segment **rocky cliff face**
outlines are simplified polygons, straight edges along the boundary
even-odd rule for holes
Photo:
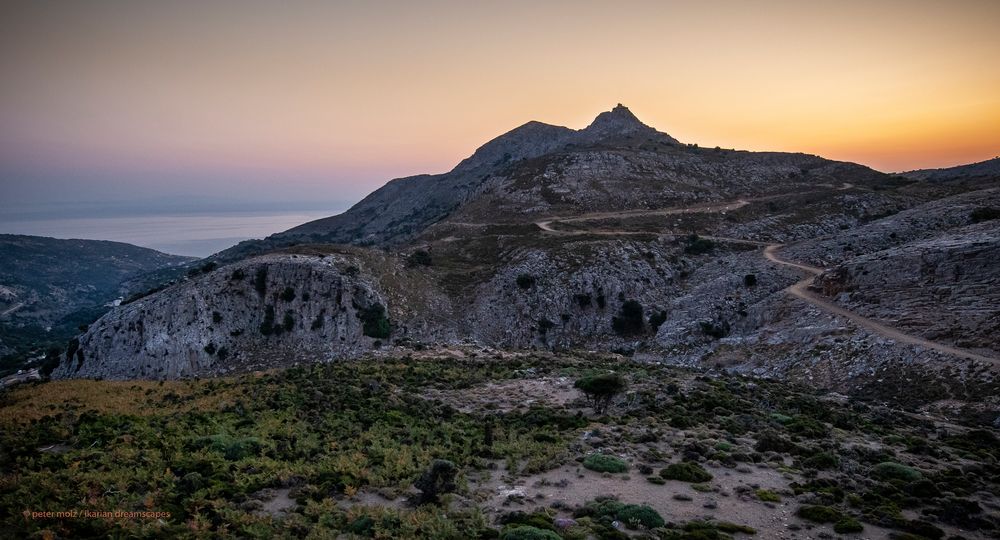
[[[401,290],[387,278],[393,272],[403,272],[391,258],[354,255],[350,253],[314,253],[265,255],[230,265],[115,309],[84,333],[68,350],[54,377],[97,377],[109,379],[172,378],[253,370],[353,356],[386,342],[389,335],[437,337],[428,324],[400,309],[391,310],[386,306],[415,305],[430,298],[431,290],[418,284],[415,290]]]

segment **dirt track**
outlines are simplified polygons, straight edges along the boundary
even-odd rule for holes
[[[813,293],[808,288],[814,277],[822,273],[823,269],[782,259],[777,255],[777,251],[782,245],[735,238],[704,236],[703,238],[725,242],[741,243],[764,247],[763,256],[770,261],[780,265],[793,267],[807,273],[806,277],[785,289],[788,293],[825,311],[847,319],[869,331],[894,341],[930,349],[956,357],[987,362],[996,365],[1000,365],[1000,360],[928,340],[908,334],[848,310]],[[715,213],[734,210],[747,205],[750,201],[741,199],[731,203],[659,210],[610,212],[588,214],[566,218],[551,218],[534,223],[543,231],[551,234],[570,235],[589,234],[618,235],[651,234],[646,232],[618,230],[583,231],[561,231],[552,227],[553,222],[578,222],[629,217],[656,215],[671,215],[702,212]],[[848,189],[851,185],[845,184],[841,189]]]

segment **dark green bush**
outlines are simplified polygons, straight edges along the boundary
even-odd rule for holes
[[[534,286],[536,281],[534,276],[527,274],[521,274],[517,276],[516,281],[517,286],[522,289],[529,289]]]
[[[862,524],[852,517],[844,517],[844,518],[836,522],[834,526],[834,531],[839,534],[848,534],[862,532],[864,528]]]
[[[500,537],[501,540],[561,540],[561,536],[550,530],[540,529],[532,526],[522,525],[507,530],[502,533]]]
[[[595,453],[589,455],[584,459],[583,464],[585,468],[599,472],[622,473],[628,471],[628,466],[626,462],[616,457],[608,455]]]
[[[797,511],[798,516],[809,521],[820,523],[835,523],[841,520],[843,516],[839,510],[828,506],[816,505],[801,506]]]
[[[914,468],[894,462],[884,462],[876,465],[870,471],[871,476],[883,480],[898,480],[906,482],[914,482],[923,478],[922,473]]]
[[[626,504],[617,513],[616,517],[630,529],[634,529],[641,526],[650,529],[664,526],[665,522],[661,515],[657,511],[646,505],[638,505]]]
[[[830,469],[839,466],[839,457],[830,452],[820,452],[813,455],[803,461],[803,465],[808,468],[820,470]]]
[[[375,303],[370,306],[358,310],[358,317],[362,320],[363,326],[363,334],[366,336],[381,339],[390,337],[390,324],[386,314],[385,307],[379,303]]]
[[[290,287],[286,287],[282,292],[280,296],[282,300],[286,302],[290,302],[295,299],[296,295],[294,288]]]
[[[692,483],[700,483],[712,480],[713,476],[700,465],[696,463],[687,461],[670,464],[659,473],[662,478],[670,480],[675,480]]]

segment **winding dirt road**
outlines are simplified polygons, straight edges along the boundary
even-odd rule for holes
[[[916,336],[910,335],[848,310],[823,298],[812,292],[808,288],[814,277],[822,273],[823,269],[786,260],[779,257],[776,252],[783,244],[770,244],[764,250],[763,254],[768,260],[778,264],[793,267],[805,272],[808,276],[785,289],[790,294],[828,312],[847,319],[861,327],[894,341],[931,349],[950,355],[967,359],[983,361],[994,364],[1000,364],[999,360],[972,352],[927,340]]]
[[[708,236],[701,236],[704,238],[724,242],[738,243],[764,247],[763,255],[767,260],[780,265],[792,267],[805,272],[806,277],[785,289],[787,293],[827,312],[851,321],[860,327],[893,341],[930,349],[949,355],[965,359],[982,361],[995,365],[1000,365],[1000,360],[969,351],[931,341],[908,334],[846,309],[817,295],[808,289],[814,277],[823,273],[824,269],[783,259],[776,254],[783,245],[735,238]],[[566,218],[552,218],[536,222],[540,230],[547,233],[563,235],[597,234],[610,235],[652,234],[647,232],[616,230],[582,231],[563,231],[553,228],[552,224],[556,222],[580,222],[604,219],[656,215],[669,215],[704,212],[715,213],[738,209],[750,203],[742,199],[732,203],[660,210],[609,212],[587,214]],[[687,236],[683,235],[661,233],[661,236]],[[848,189],[852,185],[846,184],[841,189]]]

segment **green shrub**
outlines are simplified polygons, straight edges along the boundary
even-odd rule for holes
[[[649,529],[665,526],[665,521],[657,511],[646,505],[635,505],[629,504],[623,506],[617,513],[616,517],[629,528],[637,528],[641,526]]]
[[[864,528],[862,524],[852,517],[844,517],[844,518],[836,522],[834,526],[834,531],[839,534],[848,534],[862,532]]]
[[[675,480],[692,483],[700,483],[712,480],[713,476],[700,465],[696,463],[687,461],[683,461],[676,463],[670,464],[659,473],[662,478],[670,480]]]
[[[627,528],[634,529],[640,527],[653,528],[665,526],[665,522],[660,514],[650,507],[645,505],[626,504],[612,498],[599,497],[574,513],[574,517],[592,517],[597,521],[607,525],[616,520],[625,524]]]
[[[390,334],[390,323],[386,315],[385,307],[380,303],[376,302],[370,306],[358,310],[358,317],[362,320],[363,328],[363,335],[370,337],[380,339],[388,338]]]
[[[914,468],[894,462],[884,462],[876,465],[871,469],[871,476],[883,480],[898,480],[906,482],[914,482],[923,478],[922,473]]]
[[[776,493],[772,491],[764,489],[758,489],[755,493],[758,499],[762,501],[768,502],[772,502],[776,503],[781,501],[781,497]]]
[[[816,505],[801,506],[797,511],[798,516],[809,521],[820,523],[835,523],[841,520],[843,516],[839,510],[828,506]]]
[[[620,473],[628,471],[628,466],[626,462],[616,457],[608,455],[595,453],[587,456],[583,462],[583,466],[588,469],[599,472]]]
[[[821,452],[811,456],[803,461],[803,465],[808,468],[822,470],[834,468],[839,465],[839,459],[835,454],[828,452]]]
[[[522,525],[507,530],[501,534],[500,539],[503,540],[561,540],[561,537],[556,533],[550,530],[540,529],[532,526]]]
[[[294,288],[290,287],[286,287],[282,292],[280,296],[283,301],[287,302],[291,302],[296,298],[296,294]]]

